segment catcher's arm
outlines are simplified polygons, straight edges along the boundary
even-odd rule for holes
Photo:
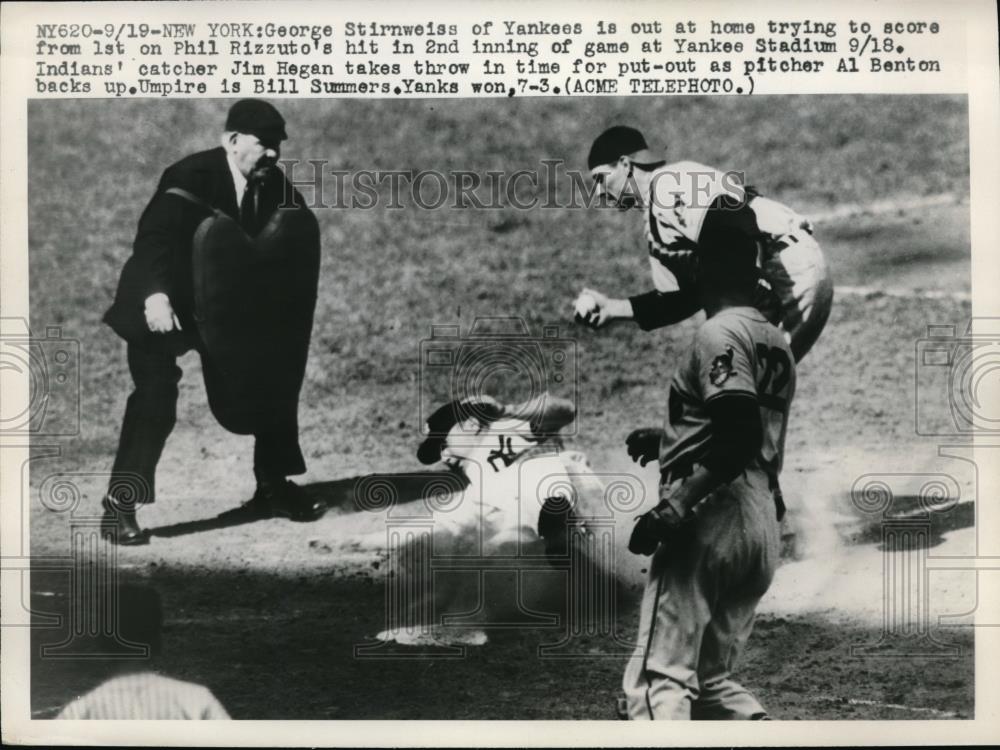
[[[633,553],[648,555],[654,552],[659,543],[667,541],[677,529],[691,518],[690,511],[716,488],[731,481],[742,472],[758,453],[763,437],[759,409],[756,398],[744,393],[728,393],[710,399],[706,404],[712,424],[712,438],[707,456],[694,467],[692,474],[663,497],[655,508],[639,517],[629,543],[629,548]]]
[[[669,292],[662,292],[655,290],[623,299],[611,298],[590,288],[583,291],[593,296],[597,304],[596,308],[586,319],[576,316],[577,321],[596,329],[618,320],[634,320],[642,330],[647,331],[674,324],[689,318],[701,309],[701,303],[695,291],[685,290]]]
[[[643,331],[653,330],[685,320],[701,310],[701,303],[696,292],[692,290],[681,290],[670,292],[662,292],[653,290],[642,294],[632,296],[626,301],[630,307],[630,315]]]
[[[628,299],[611,298],[600,292],[586,287],[581,294],[588,294],[594,298],[596,306],[585,318],[578,314],[574,317],[579,322],[591,328],[596,329],[603,327],[609,323],[618,320],[627,320],[633,318],[633,307]]]

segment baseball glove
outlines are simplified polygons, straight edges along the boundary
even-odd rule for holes
[[[648,556],[653,554],[661,544],[672,544],[684,533],[687,522],[680,518],[669,505],[660,505],[638,517],[629,540],[628,549],[634,554]]]

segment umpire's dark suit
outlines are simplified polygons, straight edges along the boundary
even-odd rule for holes
[[[165,170],[154,195],[141,216],[132,254],[123,269],[113,304],[103,320],[128,342],[127,358],[135,389],[128,399],[113,473],[116,477],[125,472],[137,474],[149,484],[149,501],[153,501],[155,468],[176,419],[177,384],[182,374],[175,357],[193,348],[201,353],[207,389],[218,387],[216,375],[198,337],[193,317],[192,240],[197,225],[211,213],[205,207],[165,191],[179,187],[240,222],[241,213],[225,149],[221,146],[186,157]],[[272,412],[267,423],[255,430],[254,472],[258,480],[280,479],[306,471],[298,441],[297,404],[293,403]],[[252,237],[275,210],[289,195],[297,205],[305,205],[278,169],[272,169],[257,189],[257,215],[241,222]],[[183,329],[155,334],[148,329],[144,313],[145,299],[156,293],[166,293]]]

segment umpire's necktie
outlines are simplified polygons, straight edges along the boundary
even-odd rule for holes
[[[257,188],[255,184],[248,182],[243,195],[240,206],[240,223],[244,230],[251,236],[255,236],[257,231],[257,219],[256,192]]]

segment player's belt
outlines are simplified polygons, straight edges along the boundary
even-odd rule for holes
[[[674,482],[687,479],[693,474],[694,464],[690,463],[679,464],[661,470],[661,484],[668,486]],[[765,470],[775,506],[776,518],[779,522],[783,519],[786,513],[786,508],[777,475],[773,471]]]

